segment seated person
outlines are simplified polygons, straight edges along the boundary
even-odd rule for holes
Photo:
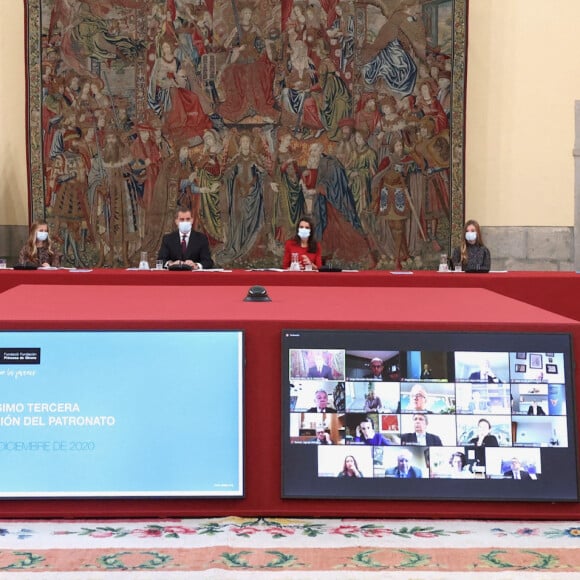
[[[326,364],[325,363],[322,355],[317,353],[315,356],[314,365],[309,368],[308,374],[308,378],[318,378],[333,379],[333,373],[331,367]]]
[[[163,261],[165,267],[184,264],[195,270],[200,269],[209,269],[213,268],[214,264],[210,254],[209,245],[207,237],[202,233],[192,230],[193,219],[191,210],[184,208],[178,208],[175,213],[175,223],[178,230],[163,236],[161,245],[157,259]]]
[[[359,468],[355,457],[351,455],[347,455],[344,460],[343,468],[341,472],[339,472],[337,476],[338,478],[351,477],[361,478],[364,477]]]
[[[301,270],[309,269],[316,270],[320,269],[322,265],[321,246],[316,240],[314,233],[314,226],[313,221],[309,218],[303,216],[298,223],[295,237],[286,242],[282,266],[282,268],[286,269],[290,268],[292,258],[292,254],[298,254],[298,261]]]
[[[427,432],[428,418],[426,414],[418,413],[413,415],[414,431],[413,433],[405,433],[401,435],[401,444],[406,445],[437,446],[442,446],[442,442],[439,436]]]
[[[465,454],[461,452],[457,451],[450,456],[449,465],[450,469],[449,473],[451,477],[460,478],[473,477],[473,474],[469,470],[469,466]]]
[[[406,412],[427,413],[433,414],[433,412],[427,409],[428,401],[427,396],[427,392],[423,386],[419,384],[412,385],[409,395],[409,406]]]
[[[382,359],[376,357],[370,360],[370,365],[371,373],[363,375],[366,380],[367,379],[381,381],[383,380],[383,375],[384,363]]]
[[[49,234],[47,222],[35,222],[30,227],[28,239],[26,243],[19,252],[19,264],[32,264],[41,267],[56,267],[60,266],[61,257],[53,246]]]
[[[316,406],[311,408],[306,412],[319,413],[336,413],[336,410],[333,408],[328,406],[328,396],[327,392],[323,389],[318,389],[315,394],[315,398]]]
[[[489,360],[485,359],[482,363],[479,371],[472,372],[469,377],[469,381],[482,381],[490,383],[502,383],[493,369],[491,368]]]
[[[381,434],[374,431],[374,423],[371,417],[365,417],[356,428],[354,442],[359,443],[363,443],[367,445],[380,446],[384,446],[391,445],[391,442]]]
[[[321,445],[332,445],[333,443],[329,433],[323,425],[318,425],[316,428],[316,436],[313,440],[314,443]]]
[[[376,412],[380,411],[382,407],[382,403],[380,397],[376,396],[374,389],[370,389],[366,397],[365,401],[364,412]]]
[[[425,363],[421,372],[420,378],[423,379],[431,379],[432,377],[432,371],[430,366],[426,363]]]
[[[461,265],[462,270],[473,271],[490,271],[491,258],[489,249],[484,245],[479,224],[474,220],[468,220],[464,227],[464,238],[461,243],[461,246],[454,248],[452,254],[452,262],[454,266]]]
[[[386,477],[406,478],[422,478],[422,473],[421,469],[410,464],[412,458],[411,453],[407,450],[402,450],[397,457],[397,467],[388,468],[385,473]]]
[[[491,434],[491,425],[489,421],[485,418],[481,418],[478,422],[478,435],[470,440],[470,444],[479,447],[498,447],[499,443],[495,435]]]
[[[490,406],[488,401],[481,400],[481,395],[479,391],[474,391],[472,394],[472,398],[468,405],[469,412],[473,413],[477,413],[481,411],[485,411],[485,412],[489,411],[489,406]]]
[[[511,469],[504,472],[503,477],[506,478],[510,478],[518,480],[525,479],[529,480],[531,478],[528,472],[521,469],[521,465],[518,458],[515,457],[511,459]]]
[[[475,446],[475,457],[477,466],[485,466],[486,460],[485,447],[499,447],[499,442],[495,435],[491,434],[491,424],[487,419],[481,418],[478,422],[478,435],[469,440],[469,444]]]

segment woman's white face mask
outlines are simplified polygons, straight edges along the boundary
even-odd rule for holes
[[[469,231],[465,233],[465,237],[466,241],[471,242],[472,242],[476,241],[477,237],[477,233],[474,231]]]

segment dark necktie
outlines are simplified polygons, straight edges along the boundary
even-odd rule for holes
[[[185,258],[186,254],[187,246],[186,236],[184,235],[183,234],[181,242],[181,246],[182,258]]]

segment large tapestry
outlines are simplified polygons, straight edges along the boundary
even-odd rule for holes
[[[416,269],[432,267],[461,235],[464,216],[463,169],[466,0],[26,0],[31,220],[47,220],[69,266],[135,267],[141,251],[156,255],[162,236],[173,228],[176,207],[191,208],[195,228],[207,234],[216,264],[223,267],[280,267],[285,241],[294,236],[301,216],[311,217],[326,260],[344,268]]]

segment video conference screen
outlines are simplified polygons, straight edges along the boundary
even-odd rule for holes
[[[537,501],[578,501],[578,476],[571,337],[567,334],[286,330],[282,332],[282,476],[284,497],[305,498]]]
[[[243,497],[243,332],[236,331],[4,331],[0,333],[0,458],[0,498],[142,497]]]

